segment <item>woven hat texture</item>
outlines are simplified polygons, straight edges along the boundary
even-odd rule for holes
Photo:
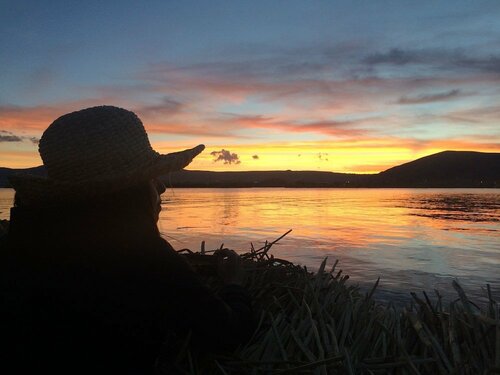
[[[10,182],[23,202],[28,204],[55,200],[85,198],[122,189],[170,172],[180,170],[185,167],[204,149],[203,145],[183,151],[163,155],[153,150],[141,120],[133,112],[113,106],[99,106],[81,110],[64,115],[55,120],[44,132],[39,142],[39,151],[47,172],[47,177],[18,174],[10,177]]]

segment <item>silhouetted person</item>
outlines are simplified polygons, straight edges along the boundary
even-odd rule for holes
[[[161,208],[159,196],[165,189],[155,177],[185,167],[204,149],[203,145],[177,153],[161,155],[152,150],[142,123],[133,112],[110,106],[100,106],[67,114],[54,121],[42,136],[38,147],[49,177],[18,175],[10,179],[16,191],[15,204],[11,211],[9,232],[0,245],[0,316],[2,349],[0,357],[0,370],[3,374],[32,372],[89,373],[152,373],[156,356],[176,338],[182,338],[190,331],[193,345],[197,349],[231,349],[249,337],[253,328],[251,305],[247,292],[237,283],[241,278],[238,255],[228,252],[228,262],[220,268],[226,284],[216,295],[202,282],[190,267],[159,234],[157,222]]]

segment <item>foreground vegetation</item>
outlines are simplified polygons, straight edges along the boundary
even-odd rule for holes
[[[326,374],[487,374],[500,373],[500,320],[499,305],[493,298],[488,285],[487,291],[489,303],[481,308],[469,300],[458,283],[452,282],[458,299],[446,305],[437,291],[432,300],[424,292],[421,298],[412,293],[413,301],[404,308],[379,303],[372,298],[378,282],[368,294],[347,282],[348,276],[337,270],[337,263],[326,271],[326,259],[314,275],[305,268],[274,257],[268,252],[279,239],[242,255],[248,275],[247,287],[254,299],[259,321],[258,328],[249,343],[230,354],[198,358],[191,353],[188,344],[180,346],[175,360],[177,372],[189,374],[295,374],[305,373]],[[203,244],[200,253],[187,255],[203,275]],[[208,274],[207,281],[215,285],[218,281]],[[163,366],[159,363],[160,373]]]

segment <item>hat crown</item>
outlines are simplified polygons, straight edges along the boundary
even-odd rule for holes
[[[16,191],[17,196],[24,205],[41,207],[65,202],[89,199],[98,195],[106,194],[139,184],[173,171],[178,171],[190,164],[193,158],[203,151],[205,145],[199,145],[190,149],[162,155],[152,149],[142,122],[133,112],[112,106],[101,106],[84,109],[61,116],[49,126],[40,139],[39,151],[47,171],[48,177],[18,174],[9,176],[9,180]]]
[[[145,167],[152,163],[158,154],[152,149],[142,122],[133,112],[121,108],[110,106],[101,106],[84,109],[64,115],[55,120],[46,130],[41,137],[39,145],[39,151],[50,178],[67,181],[80,181],[100,179],[104,176],[128,174],[131,169],[136,170],[141,167]]]

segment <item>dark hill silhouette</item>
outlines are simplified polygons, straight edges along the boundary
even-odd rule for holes
[[[328,172],[306,171],[259,171],[237,172],[185,171],[176,172],[162,178],[168,186],[177,187],[500,187],[500,153],[485,153],[465,151],[444,151],[397,166],[376,174],[351,174]],[[9,187],[7,177],[14,173],[28,173],[42,175],[46,174],[44,166],[26,169],[18,169],[0,168],[0,187]]]
[[[377,185],[383,186],[406,187],[487,187],[500,186],[500,153],[486,153],[466,151],[446,151],[428,156],[391,168],[376,175]]]

